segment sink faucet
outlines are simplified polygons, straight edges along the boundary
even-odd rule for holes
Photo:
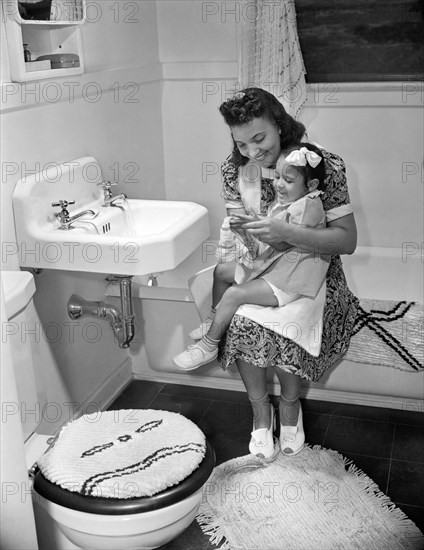
[[[127,196],[125,194],[121,193],[121,194],[114,196],[104,200],[104,202],[103,206],[115,206],[115,202],[119,201],[120,200],[126,200],[127,198]]]
[[[91,209],[88,209],[80,212],[72,216],[69,215],[69,211],[67,209],[68,205],[75,204],[75,200],[69,201],[64,200],[60,200],[57,202],[52,204],[53,208],[58,206],[62,207],[60,212],[55,213],[56,218],[58,219],[61,225],[60,229],[67,230],[73,229],[72,224],[74,222],[86,215],[91,215],[90,220],[94,219],[98,214]]]
[[[77,220],[83,216],[90,215],[94,217],[96,216],[96,214],[92,209],[88,209],[78,213],[73,216],[69,217],[69,219],[64,222],[69,224]],[[94,218],[89,218],[92,219]]]
[[[119,200],[124,200],[128,197],[122,193],[118,195],[114,196],[112,194],[111,187],[118,184],[114,182],[107,181],[98,183],[98,187],[99,186],[103,187],[104,193],[104,198],[103,207],[115,206],[115,202]]]

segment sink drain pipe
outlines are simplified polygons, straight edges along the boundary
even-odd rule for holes
[[[132,280],[132,276],[114,276],[119,281],[120,287],[121,312],[114,305],[101,301],[90,301],[86,300],[79,295],[73,294],[70,298],[67,305],[68,314],[71,319],[75,320],[85,316],[92,316],[101,318],[110,317],[110,324],[117,339],[120,348],[127,349],[134,337],[135,331],[134,315],[132,304],[132,290],[131,286]]]

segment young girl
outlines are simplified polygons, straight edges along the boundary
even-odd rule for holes
[[[265,306],[283,306],[302,296],[315,297],[324,281],[328,266],[327,259],[313,253],[296,250],[280,251],[253,238],[250,234],[243,232],[238,228],[247,220],[258,219],[256,215],[239,215],[231,222],[240,238],[244,240],[247,249],[255,261],[250,268],[243,262],[221,264],[222,268],[218,271],[219,279],[214,281],[214,299],[218,303],[214,318],[209,320],[207,333],[201,336],[201,340],[174,358],[174,363],[182,370],[190,371],[217,358],[219,341],[227,329],[235,312],[242,304],[253,304]],[[280,156],[276,165],[274,183],[277,193],[277,200],[268,212],[268,216],[283,219],[288,222],[307,227],[325,227],[325,213],[319,196],[323,187],[325,176],[325,169],[322,155],[317,147],[307,143],[301,143],[290,148],[290,154],[286,157]],[[200,336],[205,327],[203,323],[197,330],[192,332],[192,336]]]

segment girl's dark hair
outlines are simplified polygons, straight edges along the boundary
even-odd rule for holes
[[[308,162],[305,166],[296,166],[296,168],[302,172],[306,179],[306,183],[313,179],[318,179],[319,183],[317,189],[323,191],[326,174],[325,163],[323,155],[320,149],[314,145],[306,142],[301,142],[290,146],[286,149],[287,155],[293,151],[298,150],[304,147],[320,156],[322,160],[316,167],[312,167]]]
[[[274,95],[260,88],[254,87],[249,87],[236,93],[233,97],[222,103],[219,109],[227,125],[231,127],[248,123],[256,118],[263,117],[276,126],[281,131],[280,136],[281,149],[284,150],[294,143],[300,142],[306,131],[305,126],[291,117],[285,110],[283,106]],[[231,161],[238,167],[247,163],[249,159],[240,153],[233,139],[234,144]]]

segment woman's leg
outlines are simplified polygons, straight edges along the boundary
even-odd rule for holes
[[[276,367],[275,371],[281,387],[281,395],[279,407],[280,423],[285,426],[296,426],[300,407],[300,403],[299,399],[301,386],[301,379],[298,375],[284,371],[284,370]]]
[[[254,429],[269,428],[271,420],[271,410],[267,387],[267,369],[254,366],[242,360],[237,360],[237,367],[249,398],[252,404]]]
[[[280,426],[280,447],[283,454],[287,456],[296,455],[304,447],[305,439],[302,411],[299,398],[300,393],[301,381],[300,376],[285,371],[277,367],[276,371],[281,387],[279,406]]]
[[[278,446],[275,445],[274,431],[275,427],[275,411],[273,406],[270,402],[266,382],[267,370],[264,368],[256,367],[243,361],[239,360],[237,366],[252,406],[253,412],[253,426],[249,448],[250,453],[258,457],[265,459],[273,460],[278,455]]]

